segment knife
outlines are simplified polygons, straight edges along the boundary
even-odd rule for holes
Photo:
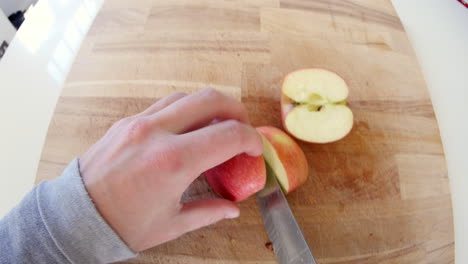
[[[283,192],[278,183],[275,175],[272,169],[266,163],[267,171],[267,181],[265,187],[257,193],[257,199],[268,236],[272,243],[275,254],[280,264],[316,264],[314,257],[294,217]]]

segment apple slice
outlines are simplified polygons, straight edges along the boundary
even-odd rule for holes
[[[319,143],[326,143],[335,141],[341,139],[349,133],[353,125],[353,115],[350,109],[346,105],[346,99],[348,95],[348,87],[345,81],[337,74],[324,69],[314,68],[295,71],[289,74],[285,78],[282,86],[281,105],[283,125],[288,132],[297,138],[306,142]]]
[[[274,127],[265,126],[256,128],[262,137],[263,143],[263,156],[253,157],[246,154],[240,154],[225,162],[205,172],[205,176],[208,182],[217,194],[226,199],[238,202],[243,200],[254,194],[264,188],[266,181],[266,171],[265,162],[269,165],[275,174],[280,185],[285,193],[289,193],[304,183],[308,177],[308,164],[304,153],[298,144],[286,132]]]
[[[308,164],[304,153],[298,144],[287,134],[283,131],[277,128],[268,126],[256,127],[257,131],[262,135],[263,145],[263,156],[266,162],[271,168],[275,174],[280,185],[285,193],[288,193],[294,190],[305,182],[308,177]]]
[[[262,156],[254,157],[244,154],[240,154],[221,164],[205,172],[205,177],[210,185],[216,193],[226,199],[237,202],[245,199],[259,191],[265,186],[266,180],[266,169],[263,157]]]

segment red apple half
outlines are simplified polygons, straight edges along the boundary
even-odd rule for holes
[[[348,87],[346,83],[340,76],[333,72],[324,69],[314,68],[295,71],[289,74],[285,78],[282,86],[281,103],[281,108],[283,125],[286,130],[295,137],[306,142],[319,143],[326,143],[335,141],[341,139],[349,133],[353,125],[353,115],[350,109],[346,105],[346,99],[348,95]]]

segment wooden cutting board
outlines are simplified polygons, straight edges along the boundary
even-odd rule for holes
[[[322,67],[334,70],[348,81],[350,88],[349,104],[355,115],[355,126],[349,135],[339,142],[321,145],[301,143],[310,164],[310,177],[305,185],[288,196],[289,203],[319,263],[450,263],[454,261],[453,220],[446,165],[436,120],[430,98],[413,52],[400,22],[390,1],[360,0],[196,0],[108,0],[103,6],[80,50],[57,105],[43,151],[36,182],[55,178],[73,158],[80,155],[102,136],[115,121],[143,110],[160,98],[176,91],[195,92],[209,86],[242,100],[247,107],[253,124],[280,126],[279,92],[282,79],[288,72],[305,67]],[[241,217],[193,232],[173,241],[142,253],[134,263],[275,263],[274,253],[264,246],[268,241],[255,199],[251,198],[241,204]],[[202,194],[199,187],[193,187],[192,198]]]

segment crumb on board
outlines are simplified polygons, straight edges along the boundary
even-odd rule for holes
[[[273,251],[273,246],[271,242],[267,242],[266,244],[265,242],[265,247],[270,250]]]

